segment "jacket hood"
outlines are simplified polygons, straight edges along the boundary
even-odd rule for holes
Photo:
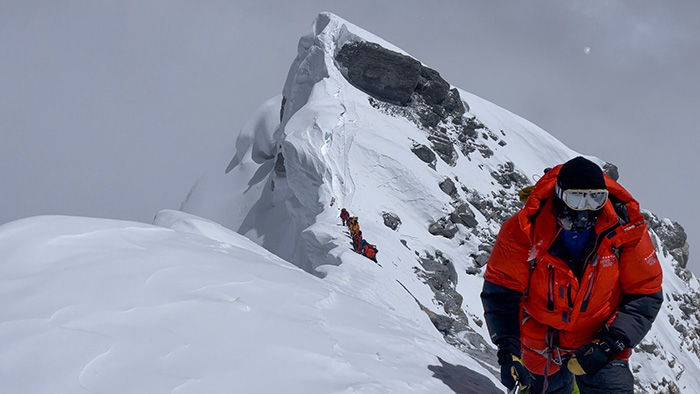
[[[618,218],[622,225],[632,224],[637,225],[646,221],[640,211],[639,203],[632,196],[628,191],[606,174],[604,173],[605,183],[609,193],[608,200],[603,208],[603,213],[610,218]],[[528,222],[542,211],[546,203],[553,198],[558,175],[562,165],[562,163],[544,174],[535,185],[525,205],[522,209],[521,224],[524,228],[530,227]]]

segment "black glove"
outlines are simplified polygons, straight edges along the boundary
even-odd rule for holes
[[[530,386],[530,375],[518,357],[514,355],[510,355],[510,361],[504,362],[501,366],[501,382],[510,390],[514,388],[517,382],[523,391]]]
[[[574,357],[570,359],[567,365],[568,369],[575,375],[594,375],[604,367],[612,357],[624,349],[624,345],[619,341],[606,339],[604,340],[599,340],[583,345],[574,352]]]

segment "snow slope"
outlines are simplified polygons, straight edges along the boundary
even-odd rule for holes
[[[178,212],[164,211],[155,220],[166,227],[99,219],[67,217],[36,217],[0,226],[0,276],[3,307],[0,311],[0,385],[3,393],[325,393],[452,392],[441,380],[457,371],[465,374],[451,377],[459,384],[471,384],[488,392],[498,392],[485,370],[476,362],[445,343],[407,294],[395,302],[392,311],[345,292],[339,276],[332,282],[323,281],[274,256],[247,239],[216,224]]]

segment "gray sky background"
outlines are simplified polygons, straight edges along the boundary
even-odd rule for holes
[[[441,73],[448,82],[489,100],[537,124],[575,150],[610,161],[620,167],[620,181],[648,210],[683,224],[689,236],[692,270],[699,273],[700,223],[700,157],[700,1],[457,1],[282,1],[48,1],[0,0],[0,223],[38,214],[62,214],[115,218],[150,222],[158,209],[178,208],[192,184],[209,165],[209,158],[231,143],[252,112],[265,100],[280,93],[300,37],[308,32],[316,13],[329,10],[400,47]]]

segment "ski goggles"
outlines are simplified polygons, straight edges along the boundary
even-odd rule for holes
[[[576,211],[589,210],[599,210],[604,206],[608,198],[608,191],[604,189],[572,189],[562,190],[557,183],[555,188],[556,194],[568,207]]]

